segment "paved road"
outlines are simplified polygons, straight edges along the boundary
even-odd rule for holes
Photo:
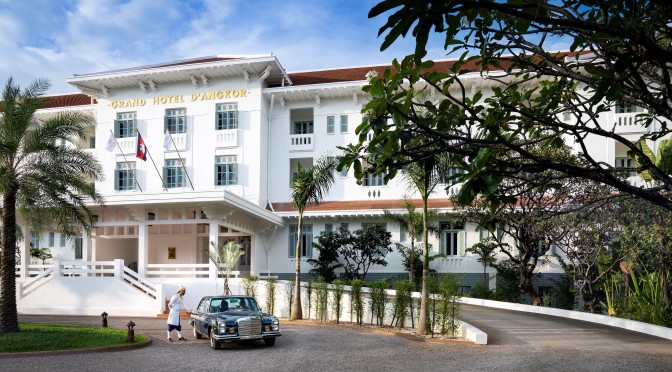
[[[283,335],[273,348],[260,345],[226,345],[223,350],[215,351],[210,349],[207,340],[194,340],[187,325],[188,341],[168,343],[165,339],[165,319],[135,318],[137,332],[155,337],[153,344],[146,348],[123,352],[16,358],[0,360],[1,371],[133,371],[199,370],[210,371],[397,371],[522,371],[672,371],[672,341],[574,321],[559,320],[555,318],[475,307],[465,305],[463,312],[465,320],[484,329],[489,335],[492,345],[480,346],[465,344],[427,343],[356,327],[317,326],[298,322],[283,322]],[[22,322],[57,322],[100,325],[100,318],[20,316]],[[109,317],[110,327],[124,328],[129,319]]]

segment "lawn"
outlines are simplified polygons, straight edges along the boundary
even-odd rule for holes
[[[126,344],[127,330],[85,326],[33,323],[23,323],[19,325],[22,332],[14,333],[0,334],[0,353],[7,352],[25,352],[105,347],[122,345]],[[135,343],[145,341],[146,337],[136,334]]]

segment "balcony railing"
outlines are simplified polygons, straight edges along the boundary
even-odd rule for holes
[[[176,134],[171,134],[172,140],[170,147],[168,151],[173,151],[176,149],[179,151],[184,151],[188,150],[189,138],[189,134],[185,133],[174,133]]]
[[[290,135],[290,151],[312,151],[314,148],[314,134],[296,134],[294,135]]]
[[[623,113],[615,114],[615,122],[614,124],[616,133],[624,133],[641,132],[646,130],[645,126],[644,128],[645,119],[637,116],[643,114],[640,112],[634,112],[632,113]]]
[[[225,147],[238,147],[238,140],[237,136],[238,130],[236,129],[230,129],[228,130],[222,130],[216,131],[215,146],[220,148]]]

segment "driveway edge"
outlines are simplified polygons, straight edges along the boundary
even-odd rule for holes
[[[143,348],[151,345],[153,340],[151,336],[141,335],[147,338],[147,340],[142,342],[113,346],[96,348],[74,349],[26,352],[20,352],[0,353],[0,360],[14,358],[35,357],[54,356],[76,354],[85,354],[122,351],[133,350]]]

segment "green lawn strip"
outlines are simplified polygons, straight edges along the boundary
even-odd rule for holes
[[[30,323],[21,323],[20,327],[21,331],[17,333],[8,333],[0,334],[0,353],[7,352],[25,352],[76,349],[126,345],[127,330],[87,326],[56,324]],[[136,334],[135,343],[146,341],[146,337]]]

